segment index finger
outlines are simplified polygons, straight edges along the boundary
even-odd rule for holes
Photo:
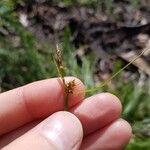
[[[54,79],[49,79],[35,82],[16,89],[0,94],[0,135],[1,135],[19,127],[33,120],[46,117],[57,111],[64,110],[64,89],[63,89],[59,79],[57,78],[52,78]],[[71,81],[75,79],[76,86],[75,86],[73,94],[70,94],[68,100],[69,98],[69,108],[70,108],[80,102],[84,97],[84,92],[79,91],[84,91],[84,86],[82,82],[78,79],[73,77],[68,77],[64,79],[68,82]]]

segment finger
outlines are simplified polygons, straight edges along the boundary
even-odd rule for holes
[[[119,118],[122,110],[122,107],[120,102],[118,98],[115,96],[109,93],[101,93],[88,98],[75,106],[71,110],[72,114],[73,113],[78,117],[81,122],[83,127],[84,135],[86,135],[99,129],[102,128],[110,123],[115,120]]]
[[[34,121],[27,124],[17,129],[6,134],[1,136],[0,139],[0,149],[7,145],[24,134],[40,123],[42,120],[36,120],[38,121]]]
[[[53,78],[55,79],[50,79],[36,82],[29,84],[20,88],[3,93],[0,96],[0,135],[1,135],[14,129],[19,127],[26,123],[38,118],[45,117],[55,112],[56,111],[63,110],[64,108],[64,91],[62,87],[62,85],[59,79],[57,78]],[[79,79],[71,77],[67,78],[66,77],[66,82],[72,81],[74,79],[77,86],[75,86],[73,95],[71,93],[68,99],[69,99],[69,107],[71,107],[76,104],[83,99],[84,95],[84,93],[76,94],[80,91],[84,91],[84,86]]]
[[[11,143],[7,146],[2,149],[3,150],[14,150],[18,149],[25,150],[34,150],[32,149],[40,150],[59,149],[64,150],[62,149],[68,150],[73,149],[77,149],[79,148],[82,141],[83,135],[82,126],[79,120],[72,114],[68,112],[57,112],[49,117],[49,118],[45,120],[31,131],[30,131],[21,137]]]
[[[132,131],[130,126],[125,120],[119,119],[103,129],[104,130],[99,130],[89,135],[84,139],[82,144],[81,146],[81,150],[115,150],[120,150],[128,143],[131,136]]]

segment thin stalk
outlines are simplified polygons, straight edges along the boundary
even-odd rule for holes
[[[113,79],[125,69],[129,66],[141,56],[148,50],[150,49],[149,47],[145,49],[137,56],[135,58],[122,68],[111,76],[110,78],[105,81],[100,85],[99,85],[96,87],[89,89],[86,90],[85,93],[94,92],[98,91],[100,89],[105,86]]]
[[[69,94],[67,93],[65,93],[65,111],[68,111],[69,107],[68,109],[68,98]]]

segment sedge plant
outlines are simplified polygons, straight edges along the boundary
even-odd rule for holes
[[[69,99],[68,98],[69,94],[73,94],[74,90],[74,88],[76,85],[75,80],[73,80],[67,83],[66,82],[64,77],[66,73],[66,69],[68,69],[63,65],[63,61],[61,55],[61,50],[58,45],[58,43],[56,46],[55,57],[54,59],[58,74],[59,74],[62,85],[64,89],[65,100],[64,107],[65,110],[68,111],[68,103]],[[149,50],[150,48],[148,48],[150,47],[146,48],[138,55],[132,60],[122,68],[115,73],[109,78],[105,81],[99,85],[92,88],[88,89],[85,90],[85,94],[91,93],[92,92],[96,92],[100,90],[101,88],[105,86],[110,82],[119,74],[125,69],[129,66],[145,53],[145,52]],[[83,92],[83,91],[78,92],[80,93],[75,93],[78,94],[79,94]]]

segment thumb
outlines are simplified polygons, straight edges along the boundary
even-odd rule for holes
[[[14,150],[18,149],[25,150],[34,150],[32,149],[41,150],[46,150],[53,149],[53,150],[57,149],[66,150],[74,149],[76,150],[80,148],[80,145],[82,141],[83,135],[83,131],[82,126],[80,122],[77,117],[70,113],[68,112],[63,111],[55,113],[38,125],[33,129],[19,138],[14,141],[4,148],[6,150]]]
[[[62,150],[64,149],[66,150],[77,149],[79,148],[82,141],[83,135],[82,125],[81,124],[77,117],[72,114],[68,112],[62,111],[63,112],[58,112],[54,114],[50,117],[50,123],[49,120],[45,127],[43,129],[43,133],[45,137],[46,137],[52,141],[56,147],[57,147]]]

